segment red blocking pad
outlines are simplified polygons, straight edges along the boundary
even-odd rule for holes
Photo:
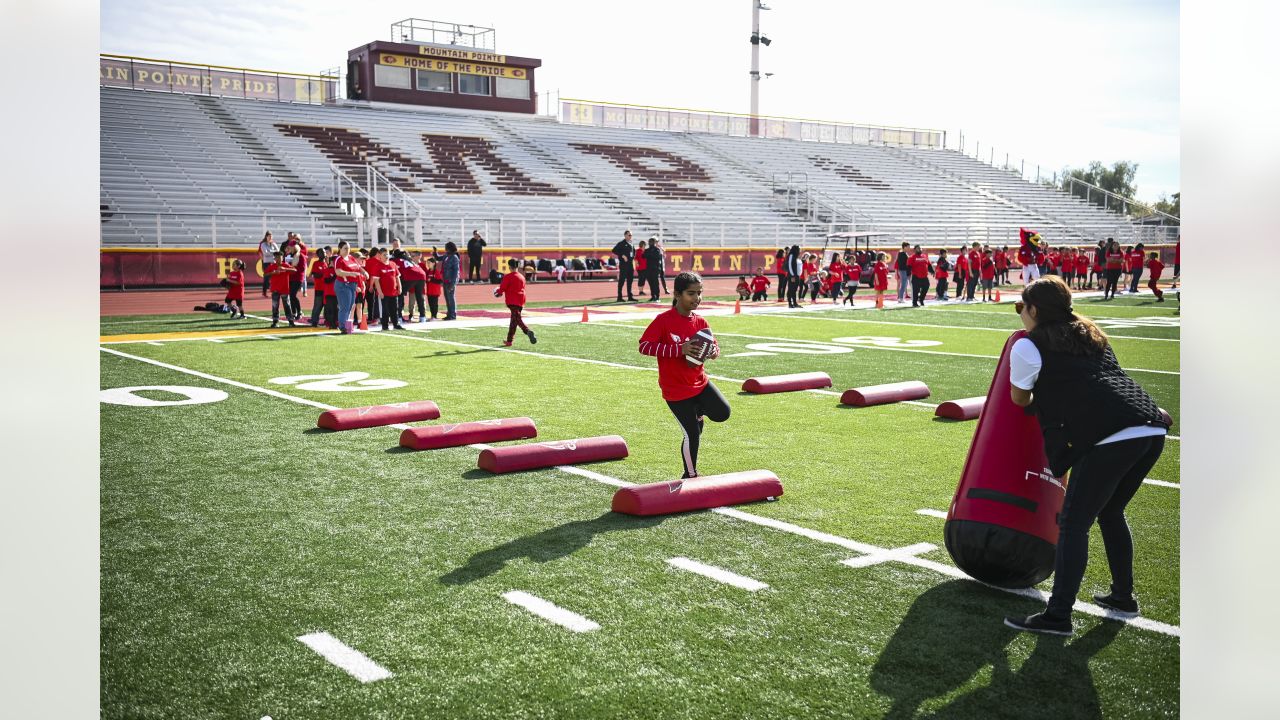
[[[616,435],[533,443],[482,450],[479,455],[478,467],[493,473],[505,473],[579,463],[621,459],[628,456],[628,448],[624,439]]]
[[[762,394],[803,390],[829,387],[833,384],[826,372],[812,372],[754,378],[750,378],[743,382],[742,390],[749,393]]]
[[[518,417],[467,422],[463,423],[409,428],[401,433],[399,444],[403,447],[415,450],[423,450],[462,446],[471,444],[525,439],[537,437],[537,430],[534,422],[529,417]]]
[[[399,423],[438,419],[441,415],[438,406],[433,401],[411,401],[402,403],[332,410],[322,412],[317,422],[317,427],[333,430],[346,430],[389,425]]]
[[[667,514],[754,502],[781,496],[783,492],[782,484],[773,472],[765,470],[753,470],[733,473],[620,488],[613,496],[611,509],[615,512],[643,516]]]
[[[927,385],[919,381],[907,381],[903,382],[878,385],[851,389],[844,392],[839,400],[841,404],[859,407],[864,407],[910,400],[917,400],[929,397],[931,393]]]
[[[972,397],[941,403],[935,410],[935,416],[956,420],[971,420],[980,416],[987,399],[986,397]]]

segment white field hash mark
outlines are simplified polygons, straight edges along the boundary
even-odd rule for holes
[[[752,592],[768,588],[767,584],[748,577],[742,576],[727,570],[706,564],[684,557],[668,558],[667,563],[673,566],[708,578],[713,580]]]
[[[576,613],[557,606],[546,600],[518,590],[513,590],[505,593],[501,596],[512,604],[519,606],[533,614],[571,631],[580,633],[597,630],[600,626],[596,623]]]
[[[947,512],[933,509],[917,509],[916,514],[942,519],[947,519]]]
[[[318,632],[299,636],[297,639],[337,667],[341,669],[362,683],[367,683],[391,677],[392,673],[376,663],[359,651],[347,645],[326,632]]]

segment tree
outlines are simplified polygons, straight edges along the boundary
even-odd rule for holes
[[[1180,218],[1180,192],[1174,192],[1171,200],[1162,193],[1157,201],[1153,206],[1155,210]]]
[[[1064,168],[1063,173],[1065,189],[1077,196],[1099,206],[1120,210],[1122,203],[1099,192],[1091,191],[1083,185],[1067,182],[1066,178],[1072,177],[1103,189],[1123,198],[1135,197],[1137,188],[1134,182],[1139,164],[1123,160],[1117,161],[1109,168],[1096,160],[1090,162],[1086,168]],[[1129,207],[1131,212],[1137,208]]]

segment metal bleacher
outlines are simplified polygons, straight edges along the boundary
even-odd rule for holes
[[[659,234],[674,246],[814,244],[833,228],[834,214],[800,213],[777,202],[779,175],[803,177],[807,192],[849,212],[859,229],[889,233],[888,238],[940,245],[975,240],[1007,243],[1016,240],[1018,227],[1034,227],[1056,242],[1091,242],[1102,234],[1125,238],[1132,230],[1126,218],[949,150],[812,142],[571,125],[547,117],[425,108],[372,107],[365,104],[309,105],[106,88],[101,88],[102,245],[198,246],[255,244],[264,231],[298,230],[314,244],[370,236],[349,197],[342,198],[333,168],[356,176],[367,163],[399,185],[421,211],[417,224],[393,225],[392,232],[429,246],[463,241],[475,227],[504,246],[589,246],[607,249],[630,227],[639,238]],[[442,152],[464,153],[479,146],[483,155],[461,162],[442,162]],[[650,169],[668,174],[655,182]]]

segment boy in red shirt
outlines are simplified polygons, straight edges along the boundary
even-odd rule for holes
[[[716,422],[724,422],[730,417],[730,407],[721,392],[709,380],[702,364],[690,362],[685,358],[707,351],[706,359],[719,358],[720,350],[716,340],[694,339],[702,330],[704,337],[710,334],[707,321],[693,312],[700,303],[702,295],[702,278],[696,273],[682,272],[675,278],[673,308],[657,316],[647,327],[639,341],[639,353],[657,357],[658,381],[662,395],[682,428],[681,456],[684,469],[683,479],[698,477],[696,466],[704,417]]]
[[[951,269],[951,264],[947,257],[947,249],[941,249],[937,258],[935,275],[936,283],[935,299],[939,301],[945,301],[949,299],[947,294],[948,286],[948,279]],[[962,252],[959,259],[964,262],[964,256]]]
[[[1163,291],[1157,286],[1157,282],[1160,278],[1164,267],[1164,265],[1159,258],[1159,252],[1150,252],[1146,266],[1150,271],[1150,279],[1147,285],[1157,297],[1157,302],[1163,302]]]
[[[366,267],[375,269],[371,274],[371,286],[376,284],[381,301],[381,326],[384,331],[392,327],[398,330],[404,329],[401,324],[398,306],[401,288],[401,273],[398,265],[388,262],[388,252],[386,247],[378,249],[375,258],[371,258]]]
[[[739,275],[739,282],[735,289],[738,295],[738,300],[749,300],[752,294],[750,284],[748,283],[745,275]]]
[[[756,274],[752,279],[751,284],[752,294],[751,301],[760,301],[767,300],[767,291],[772,282],[763,274],[763,268],[758,268]]]
[[[245,266],[241,260],[235,259],[232,264],[232,269],[227,276],[227,292],[224,301],[231,308],[230,319],[234,319],[238,316],[235,309],[239,308],[239,316],[242,320],[245,316],[243,307],[245,282],[243,270]]]
[[[994,259],[995,259],[997,274],[997,282],[1001,284],[1007,283],[1007,278],[1009,266],[1008,246],[1002,246],[999,252],[995,253]]]
[[[292,276],[297,272],[297,268],[283,262],[283,253],[277,250],[273,255],[274,261],[264,271],[264,275],[270,278],[269,282],[272,298],[272,322],[271,327],[276,328],[278,324],[281,302],[285,303],[285,313],[290,327],[295,326],[290,300],[290,288]]]
[[[993,292],[994,280],[996,273],[995,261],[992,256],[992,251],[988,249],[984,250],[980,268],[980,275],[983,292],[983,302],[994,302]]]
[[[969,269],[969,277],[965,289],[965,294],[966,300],[971,302],[975,299],[975,295],[978,283],[981,260],[980,245],[976,241],[971,244],[971,248],[967,254],[968,265]]]
[[[526,280],[518,270],[520,261],[513,258],[508,260],[509,272],[504,274],[498,287],[494,292],[495,297],[506,296],[506,304],[510,312],[510,320],[507,338],[503,345],[509,348],[512,344],[515,332],[518,326],[526,334],[531,344],[536,344],[537,340],[536,335],[524,323],[521,316],[523,308],[526,303]]]
[[[913,297],[913,307],[923,307],[929,287],[929,277],[933,269],[932,264],[922,250],[921,246],[917,244],[914,248],[914,254],[908,260],[908,266],[912,277]]]

